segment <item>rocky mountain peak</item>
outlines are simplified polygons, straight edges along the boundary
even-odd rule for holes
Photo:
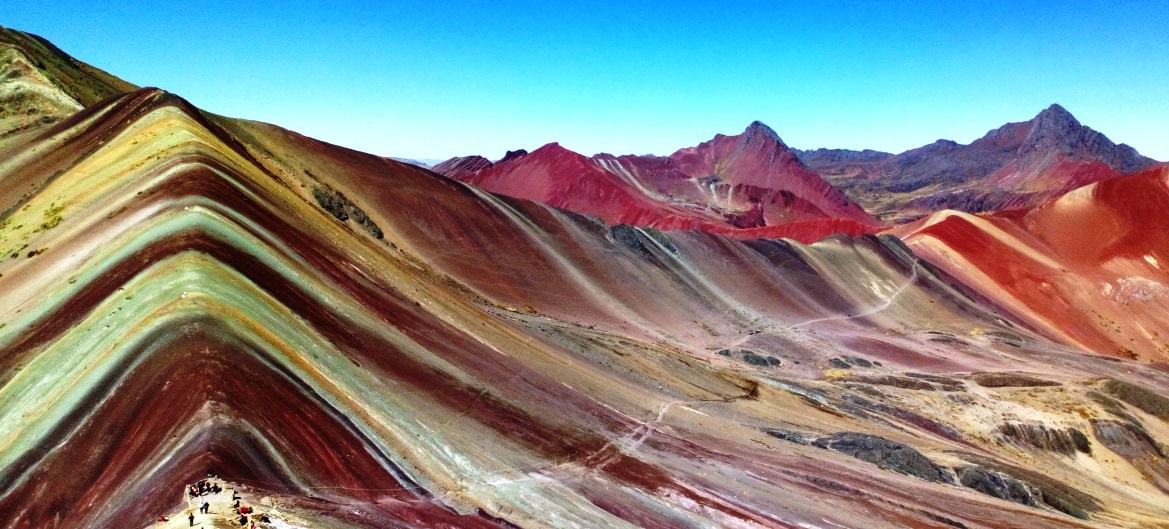
[[[753,121],[744,131],[742,138],[745,143],[750,143],[754,141],[758,138],[763,138],[773,141],[787,149],[786,145],[775,131],[765,124],[759,121]]]
[[[1070,154],[1078,147],[1082,146],[1094,132],[1084,126],[1069,112],[1058,104],[1053,104],[1031,120],[1032,125],[1031,130],[1024,142],[1022,149],[1029,146],[1040,147],[1057,148]]]
[[[1037,124],[1042,123],[1054,125],[1074,126],[1076,127],[1081,126],[1080,122],[1067,110],[1057,103],[1054,103],[1039,113],[1034,120]]]
[[[1025,158],[1032,155],[1043,156],[1054,153],[1081,159],[1098,159],[1108,164],[1121,173],[1132,173],[1145,168],[1152,164],[1153,160],[1142,156],[1129,146],[1115,144],[1103,134],[1081,124],[1069,111],[1057,104],[1052,104],[1031,120],[1031,129],[1018,149],[1018,154]]]

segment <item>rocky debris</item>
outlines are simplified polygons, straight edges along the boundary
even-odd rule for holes
[[[1088,519],[1088,511],[1098,510],[1098,505],[1094,498],[1078,492],[1063,484],[1034,473],[1028,473],[1029,479],[1035,480],[1038,484],[1026,481],[1006,472],[976,465],[955,468],[959,483],[963,486],[994,497],[1033,507],[1047,506],[1076,518]]]
[[[927,381],[937,386],[941,391],[965,391],[965,385],[960,381],[947,377],[923,373],[907,372],[903,374],[907,377]]]
[[[342,193],[327,185],[313,187],[313,194],[319,205],[339,220],[343,222],[350,220],[367,231],[377,239],[382,239],[384,234],[374,221],[367,216],[363,210],[354,204]]]
[[[764,428],[763,432],[772,437],[801,445],[808,445],[845,454],[876,465],[882,468],[917,477],[931,482],[950,483],[952,479],[945,470],[938,466],[912,447],[874,435],[854,432],[841,432],[827,436],[820,436],[810,433],[778,428]],[[866,401],[870,405],[874,404]]]
[[[998,427],[997,431],[1007,442],[1017,445],[1032,447],[1065,455],[1072,455],[1077,452],[1091,454],[1091,445],[1086,435],[1075,428],[1056,429],[1037,423],[1006,423]]]
[[[932,342],[946,344],[965,345],[969,343],[951,333],[939,331],[926,331],[927,339]]]
[[[1100,443],[1123,458],[1139,470],[1143,477],[1163,491],[1169,493],[1169,461],[1166,461],[1166,448],[1154,440],[1142,426],[1134,423],[1112,420],[1091,419],[1092,431]]]
[[[1138,385],[1114,379],[1106,379],[1101,386],[1103,392],[1114,397],[1164,421],[1169,422],[1169,398],[1165,397]]]
[[[959,482],[962,486],[976,490],[987,495],[1030,506],[1038,507],[1042,500],[1042,494],[1027,483],[1019,480],[1008,474],[992,470],[976,465],[957,467],[955,471]]]
[[[942,469],[912,447],[874,435],[854,432],[842,432],[814,440],[811,445],[845,454],[876,465],[885,469],[920,478],[930,482],[943,483],[951,481]]]
[[[652,255],[642,239],[637,228],[633,226],[625,224],[617,224],[608,228],[609,237],[614,241],[631,250],[648,257]]]
[[[885,386],[895,387],[903,389],[933,391],[939,388],[926,381],[900,376],[892,375],[872,376],[858,375],[845,377],[842,380],[849,382]]]
[[[763,431],[770,436],[786,441],[798,444],[805,445],[809,444],[810,442],[808,435],[803,433],[789,430],[768,428]]]
[[[723,349],[718,351],[718,354],[722,356],[733,357],[752,365],[764,367],[777,367],[783,363],[780,359],[770,355],[765,356],[750,350],[742,349]]]
[[[1041,387],[1060,386],[1062,383],[1016,373],[983,372],[971,374],[970,379],[980,386],[991,388],[1016,387]]]
[[[828,364],[831,368],[840,369],[863,368],[865,369],[882,366],[881,362],[873,362],[861,357],[848,356],[836,357],[829,359]]]
[[[851,382],[894,387],[912,390],[939,391],[963,391],[966,387],[959,382],[951,379],[911,373],[905,373],[906,376],[890,375],[873,376],[869,375],[856,375],[844,377],[843,380]]]
[[[778,358],[769,355],[767,356],[758,355],[751,351],[743,351],[741,357],[744,362],[757,366],[776,367],[782,363]]]
[[[617,243],[646,257],[654,257],[649,246],[659,246],[671,253],[676,253],[676,249],[669,240],[656,230],[649,228],[640,228],[626,224],[618,224],[609,227],[607,231],[610,239]]]
[[[1094,497],[1057,480],[1040,473],[974,454],[962,454],[963,458],[981,467],[986,471],[992,471],[1018,481],[1031,490],[1034,498],[1056,510],[1080,519],[1088,519],[1089,513],[1101,510],[1100,502]],[[976,476],[972,476],[968,479],[973,481]]]

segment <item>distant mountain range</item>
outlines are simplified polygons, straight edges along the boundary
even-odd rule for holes
[[[408,158],[392,157],[393,160],[412,165],[428,169],[439,163],[443,162],[445,160],[437,159],[416,159]]]
[[[437,165],[433,170],[490,191],[600,217],[608,224],[625,224],[670,230],[698,229],[742,238],[783,237],[812,241],[831,233],[861,234],[874,232],[881,227],[873,217],[819,176],[805,168],[771,129],[757,121],[737,136],[719,136],[696,147],[682,149],[667,157],[598,154],[590,158],[551,143],[530,153],[513,152],[495,164],[482,157],[455,158]]]
[[[944,209],[977,212],[1033,206],[1080,186],[1119,175],[1139,172],[1157,163],[1124,144],[1117,145],[1102,134],[1079,123],[1064,107],[1054,104],[1029,121],[1005,124],[968,145],[943,140],[895,155],[881,152],[822,149],[797,152],[797,156],[810,169],[820,174],[882,220],[895,223],[911,220]]]
[[[668,157],[600,154],[589,158],[552,143],[529,154],[517,150],[495,164],[481,155],[453,158],[432,167],[435,171],[491,191],[600,217],[607,222],[668,229],[697,229],[739,237],[785,237],[810,242],[832,233],[858,234],[878,231],[883,224],[901,224],[944,209],[975,212],[1032,207],[1082,185],[1146,169],[1157,163],[1083,125],[1061,106],[1054,104],[1029,121],[1006,124],[966,146],[945,140],[898,154],[867,150],[820,149],[803,151],[789,148],[770,127],[755,121],[739,136],[719,136],[696,147],[681,149]]]

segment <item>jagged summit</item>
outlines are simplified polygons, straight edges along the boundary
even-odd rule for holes
[[[1072,113],[1067,111],[1064,106],[1057,103],[1053,103],[1037,114],[1036,119],[1043,118],[1065,121],[1072,121],[1079,126],[1080,121],[1073,116]]]
[[[760,136],[775,141],[786,148],[786,146],[778,134],[770,127],[757,120],[749,124],[742,136],[744,142],[750,142]]]
[[[1114,143],[1105,135],[1081,124],[1069,111],[1057,104],[1053,104],[1030,121],[1030,131],[1017,150],[1021,156],[1060,154],[1076,159],[1088,159],[1102,161],[1120,173],[1125,174],[1140,171],[1152,165],[1155,161],[1141,155],[1134,149],[1127,145]]]
[[[1064,122],[1074,124],[1076,127],[1080,125],[1079,121],[1064,107],[1058,103],[1053,103],[1038,114],[1034,119],[1036,121],[1045,120],[1055,122]]]
[[[1084,125],[1062,105],[1052,104],[1029,120],[1004,124],[967,145],[944,139],[885,158],[854,155],[815,156],[806,151],[798,151],[802,161],[883,220],[899,224],[943,209],[977,212],[1032,206],[1084,184],[1143,170],[1157,163],[1124,144],[1117,145],[1102,134]]]
[[[508,150],[504,155],[497,163],[501,163],[512,159],[521,157],[525,156],[530,153],[525,149],[519,148],[521,149]]]

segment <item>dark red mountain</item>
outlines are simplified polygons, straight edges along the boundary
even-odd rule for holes
[[[493,165],[491,161],[481,156],[473,155],[472,156],[458,157],[449,159],[438,164],[431,168],[435,172],[457,179],[464,175],[469,175],[487,168]]]
[[[487,167],[479,157],[454,158],[435,167],[436,171],[494,193],[537,201],[548,205],[598,217],[610,224],[627,224],[669,230],[696,229],[744,238],[785,237],[809,243],[834,233],[855,235],[877,231],[880,227],[871,215],[804,165],[770,128],[755,121],[742,134],[731,136],[720,135],[700,145],[679,150],[668,157],[600,154],[589,158],[552,143],[529,154],[509,157]]]

